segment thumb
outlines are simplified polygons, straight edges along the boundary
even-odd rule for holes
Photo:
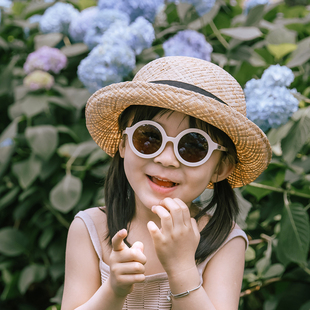
[[[137,249],[141,251],[143,254],[144,250],[144,246],[142,242],[138,241],[136,241],[132,246],[131,248],[133,249]]]

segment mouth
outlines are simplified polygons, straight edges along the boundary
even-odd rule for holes
[[[147,175],[147,176],[150,180],[152,182],[157,185],[161,187],[167,188],[171,188],[176,186],[180,183],[176,183],[171,181],[167,179],[163,179],[158,177]]]

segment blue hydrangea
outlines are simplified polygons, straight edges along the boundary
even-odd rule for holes
[[[168,2],[171,2],[177,4],[182,3],[186,3],[190,4],[194,6],[199,16],[202,16],[210,11],[214,5],[216,1],[217,0],[168,0]]]
[[[69,35],[73,42],[83,42],[86,33],[91,26],[93,21],[97,14],[99,10],[98,7],[89,7],[80,12],[75,18],[73,18],[70,24],[69,29]]]
[[[57,2],[52,6],[47,9],[44,13],[39,23],[39,27],[42,33],[51,33],[55,32],[62,33],[67,35],[69,26],[72,20],[79,15],[79,10],[75,9],[73,5],[68,3]]]
[[[78,67],[78,76],[87,89],[92,93],[105,86],[115,83],[121,82],[125,76],[127,76],[135,67],[135,55],[132,49],[124,42],[121,41],[117,44],[102,44],[98,45],[91,51],[87,57],[83,59]]]
[[[175,35],[163,43],[163,48],[166,56],[187,56],[194,57],[209,61],[211,60],[211,54],[213,50],[212,46],[207,42],[204,35],[196,31],[192,30],[185,30],[179,32]]]
[[[112,41],[116,43],[123,40],[126,44],[134,50],[135,54],[138,55],[142,52],[143,49],[151,47],[152,43],[155,38],[155,32],[153,27],[151,23],[147,21],[144,17],[138,17],[135,22],[129,25],[121,21],[114,23],[104,34],[101,39],[101,43],[112,42]]]
[[[90,48],[88,49],[92,49],[101,42],[101,38],[104,33],[114,22],[118,21],[122,21],[125,23],[129,24],[129,17],[127,14],[115,9],[106,9],[104,10],[98,11],[98,12],[95,17],[94,17],[89,29],[87,31],[84,38],[84,43]]]
[[[13,0],[0,0],[0,8],[4,8],[7,9],[11,8],[12,4],[13,4],[12,1]]]
[[[292,81],[292,76],[289,71],[291,71],[289,68],[285,69],[284,67],[278,68],[278,66],[271,66],[263,73],[262,78],[258,80],[254,79],[251,80],[246,83],[244,91],[247,104],[247,117],[257,125],[264,131],[266,131],[271,128],[276,128],[286,123],[293,113],[298,110],[299,101],[292,95],[297,92],[295,89],[291,90],[286,87],[290,85]],[[279,77],[278,73],[282,71],[284,76]]]
[[[285,66],[281,66],[278,64],[274,65],[272,65],[268,68],[266,69],[262,75],[261,79],[265,86],[269,87],[270,86],[289,86],[294,80],[294,74],[291,69]]]
[[[26,20],[31,24],[39,23],[42,17],[42,15],[36,14],[34,15],[33,15]],[[28,38],[30,33],[30,28],[28,27],[24,27],[24,33],[26,38]]]
[[[268,0],[247,0],[246,2],[245,0],[244,7],[244,13],[247,15],[251,9],[259,5],[265,5],[270,3],[270,1]]]
[[[131,22],[135,20],[140,16],[142,16],[152,23],[154,22],[156,16],[159,11],[164,5],[164,0],[113,0],[115,1],[107,0],[98,0],[98,7],[101,9],[109,9],[114,8],[127,13],[130,17]]]

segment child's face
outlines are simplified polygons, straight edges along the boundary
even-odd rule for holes
[[[185,202],[189,207],[193,200],[199,196],[205,189],[210,181],[215,182],[225,178],[229,171],[221,164],[217,173],[221,156],[221,151],[214,151],[208,161],[197,167],[189,167],[179,162],[174,153],[173,144],[169,141],[162,152],[156,157],[147,159],[138,157],[131,149],[127,137],[124,145],[123,141],[120,146],[120,154],[124,159],[124,168],[128,180],[135,193],[136,203],[136,207],[140,206],[144,206],[150,209],[154,205],[158,204],[161,200],[167,197],[178,198]],[[167,113],[161,116],[159,115],[155,116],[153,120],[162,126],[168,136],[175,137],[182,131],[189,128],[189,117],[182,113],[174,112],[171,114]]]

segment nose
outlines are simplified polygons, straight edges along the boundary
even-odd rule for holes
[[[174,152],[173,143],[171,142],[167,142],[163,151],[158,155],[154,158],[154,162],[162,164],[165,167],[172,167],[176,168],[180,167],[180,163],[176,157]]]

